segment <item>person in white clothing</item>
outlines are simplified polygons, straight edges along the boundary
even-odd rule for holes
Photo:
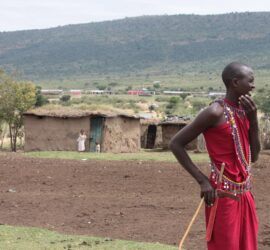
[[[96,144],[96,152],[99,153],[101,152],[101,147],[99,143],[97,141]]]
[[[78,151],[81,152],[85,151],[85,144],[86,138],[87,138],[85,133],[83,129],[82,128],[79,134],[79,136],[77,140],[78,144]]]

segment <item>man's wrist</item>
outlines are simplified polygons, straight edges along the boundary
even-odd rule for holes
[[[197,181],[199,185],[203,185],[205,183],[209,181],[208,178],[204,175],[203,174],[200,178],[196,178],[196,182]]]

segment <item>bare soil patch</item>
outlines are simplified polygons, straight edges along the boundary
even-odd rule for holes
[[[67,233],[89,235],[150,242],[159,242],[178,246],[179,241],[200,200],[199,195],[199,187],[185,171],[175,163],[131,161],[81,161],[26,158],[19,154],[9,153],[1,153],[0,158],[0,223],[4,224],[40,227]],[[270,155],[262,154],[259,162],[253,168],[254,182],[254,191],[260,223],[259,250],[270,249],[270,197],[268,193],[270,189],[269,177],[270,173],[269,163]],[[204,213],[203,208],[186,242],[186,249],[199,250],[206,249],[204,241],[205,234]],[[207,171],[207,164],[199,164],[201,168]]]

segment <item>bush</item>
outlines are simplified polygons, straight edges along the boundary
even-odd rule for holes
[[[64,95],[60,97],[60,101],[64,102],[68,102],[71,98],[71,96],[69,95]]]

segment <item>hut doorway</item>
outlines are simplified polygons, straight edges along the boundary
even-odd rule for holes
[[[89,145],[90,143],[89,150],[91,152],[95,152],[96,150],[96,143],[98,143],[101,145],[102,140],[102,136],[103,124],[104,118],[102,117],[91,117],[90,120],[90,140]]]
[[[156,125],[149,125],[147,133],[147,137],[146,146],[147,149],[153,149],[155,145],[156,135],[157,129]]]

